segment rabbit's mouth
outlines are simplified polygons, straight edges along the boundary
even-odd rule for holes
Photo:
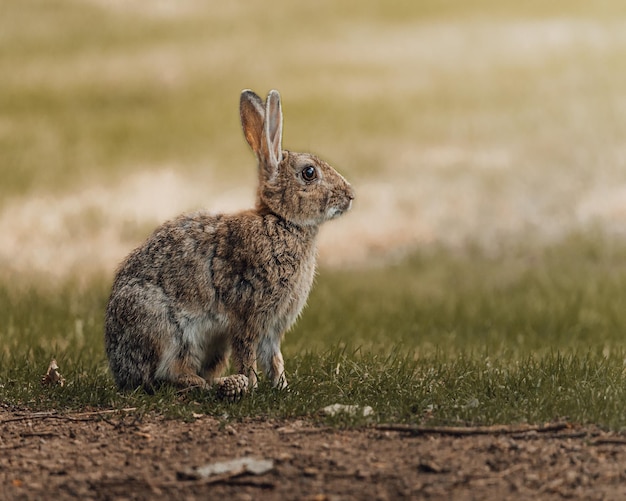
[[[353,200],[349,199],[345,207],[331,207],[327,209],[326,214],[326,219],[329,220],[334,219],[342,215],[351,209]]]

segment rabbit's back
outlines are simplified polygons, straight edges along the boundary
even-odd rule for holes
[[[297,227],[270,213],[265,214],[250,211],[234,215],[213,215],[201,212],[182,216],[163,225],[154,232],[143,245],[130,254],[119,270],[114,283],[106,314],[105,343],[113,374],[119,386],[125,388],[154,386],[161,380],[168,380],[169,370],[182,353],[199,374],[207,360],[228,350],[234,333],[264,331],[266,337],[279,336],[294,322],[304,305],[313,280],[315,264],[315,236],[318,230]]]

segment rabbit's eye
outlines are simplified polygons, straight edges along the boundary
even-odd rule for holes
[[[317,172],[314,166],[308,165],[301,172],[301,174],[304,180],[308,182],[313,181],[317,176]]]

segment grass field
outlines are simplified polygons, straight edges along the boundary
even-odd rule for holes
[[[118,394],[107,371],[102,344],[102,317],[107,294],[106,279],[85,286],[70,282],[53,291],[31,289],[16,293],[5,285],[0,296],[3,319],[3,349],[0,366],[2,402],[42,409],[63,409],[135,407],[188,417],[194,412],[233,416],[313,416],[324,406],[337,402],[372,406],[379,421],[462,423],[540,422],[559,418],[620,428],[625,424],[626,375],[623,331],[626,315],[621,307],[626,269],[623,249],[613,249],[609,244],[577,240],[537,253],[496,260],[480,255],[457,255],[444,251],[426,255],[419,253],[397,265],[371,270],[323,270],[301,323],[288,336],[284,348],[291,385],[290,391],[282,394],[264,386],[252,396],[234,405],[219,403],[200,394],[183,397],[165,389],[155,396]],[[51,358],[55,355],[68,382],[64,388],[40,388],[39,380]]]
[[[626,16],[618,2],[529,2],[509,7],[500,2],[355,2],[303,4],[272,2],[272,7],[235,2],[218,8],[192,1],[179,6],[160,0],[138,8],[121,1],[9,1],[0,6],[0,273],[0,402],[40,409],[135,407],[189,418],[194,411],[229,416],[317,416],[318,409],[333,402],[373,406],[375,421],[458,423],[539,422],[562,418],[619,429],[626,426],[625,400],[626,246],[623,238],[626,219],[626,68]],[[358,200],[352,213],[322,229],[320,273],[306,312],[283,346],[291,390],[282,394],[265,387],[238,404],[219,403],[199,393],[182,397],[167,389],[154,396],[118,394],[107,371],[102,338],[103,313],[115,264],[162,220],[200,205],[222,211],[249,206],[254,187],[254,165],[238,125],[238,93],[249,86],[259,92],[278,87],[284,98],[286,147],[316,151],[336,165],[355,185]],[[55,356],[68,383],[62,388],[40,388],[39,379]]]

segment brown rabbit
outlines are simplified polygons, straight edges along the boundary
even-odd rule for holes
[[[259,181],[255,208],[235,214],[212,214],[202,211],[181,216],[160,226],[143,245],[132,252],[121,265],[114,281],[105,319],[105,344],[111,370],[118,387],[127,390],[142,387],[150,392],[164,382],[182,387],[216,385],[223,396],[237,397],[257,384],[257,362],[274,385],[283,389],[287,385],[280,345],[285,333],[294,323],[305,304],[314,278],[316,259],[316,238],[320,224],[349,210],[355,197],[351,185],[328,164],[313,155],[282,150],[282,113],[279,93],[273,89],[265,102],[251,90],[244,90],[240,99],[240,114],[245,138],[257,156]],[[237,375],[220,378],[231,352]]]

